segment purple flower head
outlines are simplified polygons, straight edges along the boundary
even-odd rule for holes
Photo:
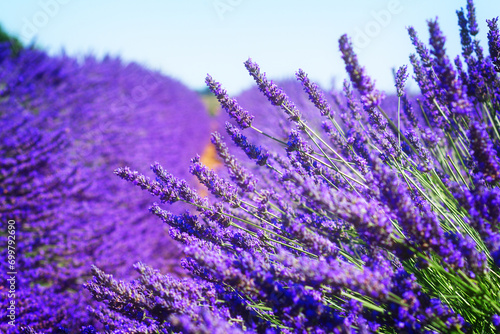
[[[391,292],[402,297],[405,303],[404,307],[390,301],[388,310],[392,313],[392,317],[388,318],[387,325],[412,333],[418,333],[422,332],[424,326],[430,323],[434,320],[439,319],[444,325],[446,330],[451,332],[455,330],[463,328],[465,324],[463,318],[448,307],[442,304],[440,300],[436,299],[431,299],[422,292],[421,286],[417,283],[416,278],[413,274],[408,274],[405,270],[401,269],[393,276],[393,287]]]
[[[190,279],[177,279],[167,275],[161,275],[158,271],[138,262],[135,267],[140,275],[138,279],[129,283],[117,280],[112,275],[107,275],[97,268],[93,267],[93,280],[86,284],[86,288],[92,293],[95,298],[106,302],[109,309],[92,309],[93,314],[100,319],[102,323],[107,325],[109,329],[123,330],[139,332],[151,332],[158,331],[166,333],[173,326],[169,321],[170,314],[181,313],[196,318],[197,310],[197,300],[203,301],[209,305],[214,305],[216,293],[212,285]]]
[[[484,175],[487,182],[494,183],[500,181],[500,160],[497,153],[493,148],[493,144],[488,134],[484,125],[477,121],[473,121],[470,127],[469,134],[471,154],[476,165],[478,171]]]
[[[406,116],[413,127],[417,127],[419,121],[413,107],[413,105],[405,94],[402,97],[402,108],[403,112]]]
[[[242,132],[246,137],[249,142],[258,143],[269,151],[280,152],[288,135],[289,115],[282,110],[281,107],[271,104],[256,85],[240,94],[237,98],[241,106],[246,109],[251,111],[255,118],[252,124],[257,130],[250,130]],[[301,113],[301,122],[306,122],[309,127],[315,129],[319,128],[324,119],[319,116],[321,112],[304,92],[304,88],[298,80],[294,80],[290,78],[275,83],[285,91],[287,95]],[[230,142],[227,144],[230,151],[244,165],[244,153]],[[236,126],[237,124],[223,113],[217,120],[219,127],[223,128],[226,120]],[[328,95],[324,95],[325,102],[332,107],[333,99]],[[335,121],[333,111],[328,121],[333,124],[332,120]],[[244,166],[249,168],[255,175],[256,171],[249,166]],[[263,137],[261,133],[264,133],[269,136]],[[224,131],[224,128],[218,131]],[[279,139],[278,141],[271,138]]]
[[[409,73],[407,73],[407,65],[402,65],[398,70],[396,74],[396,82],[395,87],[396,85],[397,93],[398,97],[399,97],[403,96],[404,92],[404,86],[407,79],[409,75]]]
[[[498,26],[498,17],[497,17],[490,20],[486,20],[489,28],[488,37],[488,43],[491,60],[494,65],[497,72],[500,72],[500,34]]]
[[[202,197],[194,190],[193,190],[185,180],[177,178],[163,168],[159,163],[154,163],[151,168],[157,177],[157,181],[151,181],[136,172],[130,172],[127,168],[123,169],[119,169],[116,171],[118,175],[127,180],[127,178],[143,189],[148,191],[153,195],[158,196],[163,203],[173,203],[180,201],[193,205],[201,212],[203,216],[219,223],[223,226],[229,226],[231,220],[224,214],[222,206],[219,202],[214,205],[210,204],[207,198]]]
[[[411,129],[406,131],[405,132],[405,136],[416,151],[417,154],[422,163],[421,167],[422,171],[428,171],[432,170],[433,164],[433,159],[429,150],[425,146],[420,139],[418,135],[415,130]]]
[[[380,105],[382,98],[383,100],[384,95],[375,89],[374,83],[371,80],[365,73],[365,69],[359,65],[357,57],[355,53],[351,42],[347,35],[343,35],[339,40],[339,47],[342,54],[342,58],[344,61],[346,70],[349,75],[350,79],[353,84],[354,88],[358,90],[361,96],[361,100],[366,110],[371,110]]]
[[[276,85],[273,81],[269,81],[266,77],[265,73],[261,73],[260,67],[254,62],[249,58],[244,64],[249,73],[253,78],[257,84],[260,90],[268,99],[272,104],[281,107],[285,112],[292,120],[297,121],[301,118],[301,115],[294,104],[289,98],[283,90]]]
[[[361,96],[361,101],[365,110],[369,115],[369,119],[372,126],[370,133],[381,146],[387,156],[399,155],[401,150],[397,143],[394,134],[387,129],[388,122],[384,116],[377,108],[385,96],[376,90],[370,78],[364,74],[364,68],[360,67],[359,65],[351,43],[347,35],[343,35],[339,41],[340,49],[349,75],[354,87],[358,90]],[[344,90],[349,88],[344,85]],[[348,95],[348,100],[351,100]]]
[[[230,177],[243,191],[254,192],[257,181],[251,173],[246,169],[240,165],[235,157],[229,153],[228,149],[226,145],[222,140],[223,137],[217,132],[212,134],[211,140],[215,147],[219,157],[222,159],[228,170]]]
[[[223,89],[219,83],[214,80],[209,74],[206,78],[206,83],[210,90],[217,98],[222,107],[224,108],[231,117],[235,119],[237,123],[242,129],[250,127],[254,118],[249,112],[240,107],[236,100],[228,97],[227,92]]]
[[[462,53],[465,58],[469,58],[473,51],[473,48],[472,41],[468,25],[468,22],[465,16],[463,9],[459,10],[461,11],[457,11],[458,21],[459,26],[460,28],[460,32],[462,48]]]
[[[218,317],[206,308],[198,308],[199,315],[196,321],[192,317],[184,315],[173,315],[168,319],[172,324],[172,328],[177,332],[188,334],[243,334],[248,332],[242,330],[237,324],[231,323],[225,319]]]
[[[150,178],[138,173],[137,171],[133,171],[128,167],[124,167],[122,168],[117,168],[114,172],[117,176],[138,186],[142,189],[147,191],[156,196],[160,196],[162,202],[171,203],[176,202],[179,198],[175,192],[171,191],[166,191],[163,193],[164,190],[159,182],[151,181]]]
[[[185,213],[178,215],[173,214],[160,208],[158,204],[154,203],[150,210],[150,212],[158,217],[165,223],[171,226],[170,234],[172,238],[185,244],[190,245],[203,240],[209,241],[222,247],[233,247],[237,249],[243,248],[249,251],[253,249],[258,249],[259,242],[248,234],[232,231],[223,227],[212,221],[203,221],[198,219],[198,217]]]
[[[251,144],[247,141],[246,136],[242,135],[240,131],[231,124],[226,122],[226,131],[231,137],[234,143],[239,147],[243,149],[243,150],[249,158],[255,160],[258,165],[262,166],[266,165],[269,155],[269,153],[262,148],[255,145]]]
[[[218,198],[222,198],[225,202],[229,203],[233,206],[237,207],[240,205],[240,201],[238,195],[237,187],[223,179],[220,178],[214,171],[209,169],[201,163],[199,155],[191,160],[192,164],[190,167],[190,171],[212,194]]]
[[[446,238],[445,234],[441,226],[437,215],[431,211],[429,205],[424,202],[421,207],[422,214],[417,207],[412,204],[412,199],[408,192],[408,187],[403,183],[399,179],[393,171],[379,161],[375,160],[373,171],[375,177],[375,181],[380,185],[380,198],[392,211],[397,218],[399,223],[410,239],[416,241],[423,251],[432,251],[441,256],[444,261],[454,268],[461,268],[465,266],[461,250],[454,247],[450,240]],[[470,268],[482,268],[481,263],[469,263]],[[480,256],[470,257],[470,258],[480,259]],[[470,247],[467,247],[467,252],[470,252]],[[463,246],[468,246],[465,244],[459,244]]]
[[[408,32],[412,43],[416,49],[417,52],[424,67],[431,67],[433,62],[431,56],[429,49],[425,46],[425,45],[418,37],[416,30],[412,27],[408,27]]]
[[[472,107],[466,95],[466,92],[463,88],[463,84],[453,68],[446,53],[445,44],[446,37],[441,32],[437,19],[428,21],[430,36],[430,44],[432,48],[431,52],[434,57],[434,59],[432,67],[440,84],[438,87],[438,96],[442,102],[447,105],[451,112],[460,115],[469,115]]]
[[[470,34],[475,37],[479,32],[476,16],[474,2],[473,0],[467,0],[467,7],[466,5],[467,11],[467,16]]]
[[[332,116],[332,112],[331,108],[329,104],[326,100],[323,93],[315,83],[311,82],[306,73],[300,68],[296,74],[297,78],[301,83],[305,92],[308,94],[309,98],[319,110],[322,116],[330,117]]]

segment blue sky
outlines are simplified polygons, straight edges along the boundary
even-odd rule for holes
[[[460,52],[459,35],[455,10],[465,6],[465,0],[342,0],[183,0],[107,0],[55,0],[0,1],[0,22],[6,30],[27,43],[32,41],[52,54],[60,53],[64,49],[69,55],[80,56],[91,53],[100,56],[107,54],[118,55],[128,61],[134,61],[178,79],[193,89],[203,88],[205,75],[209,73],[234,95],[253,84],[242,63],[250,56],[273,80],[293,76],[298,67],[304,69],[312,79],[329,89],[334,77],[338,87],[346,76],[338,48],[338,38],[345,32],[353,37],[360,61],[377,83],[378,89],[393,90],[391,68],[410,63],[407,56],[413,51],[405,27],[411,25],[415,27],[423,40],[427,40],[426,20],[438,16],[442,29],[448,37],[448,54],[453,57]],[[486,26],[485,19],[500,15],[500,0],[476,0],[476,5],[482,43],[486,49]]]

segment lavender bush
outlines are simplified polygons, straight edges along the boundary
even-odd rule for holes
[[[344,98],[337,99],[339,105],[330,105],[322,91],[299,69],[297,76],[306,94],[319,111],[314,120],[308,120],[282,88],[268,79],[256,63],[249,59],[244,63],[263,95],[288,118],[288,139],[275,138],[255,125],[253,114],[231,98],[211,76],[206,77],[208,86],[236,124],[225,125],[226,134],[261,170],[253,175],[242,159],[235,158],[219,132],[212,135],[212,142],[228,171],[229,179],[224,179],[201,163],[198,157],[193,158],[190,170],[213,196],[203,198],[185,181],[168,172],[158,162],[151,166],[157,178],[151,179],[127,167],[116,169],[117,175],[156,196],[161,204],[154,203],[150,211],[170,226],[170,236],[183,245],[186,256],[180,264],[191,273],[191,278],[177,279],[138,262],[135,267],[141,276],[132,282],[119,281],[94,266],[94,278],[86,286],[102,304],[100,318],[109,333],[242,333],[246,332],[321,333],[494,333],[500,331],[500,248],[498,228],[500,212],[500,123],[498,113],[500,109],[500,38],[497,19],[488,20],[488,54],[478,45],[478,29],[472,1],[468,1],[466,10],[457,11],[463,50],[462,56],[451,60],[445,53],[445,39],[436,20],[428,21],[430,36],[429,46],[422,42],[413,28],[407,29],[417,53],[409,57],[421,94],[416,103],[410,102],[403,89],[409,75],[407,66],[401,66],[395,75],[397,98],[392,120],[381,106],[384,97],[359,63],[348,36],[340,37],[339,46],[350,80],[344,83]],[[162,208],[162,203],[187,202],[198,211],[175,214]],[[282,150],[264,146],[247,132],[273,137],[280,145]],[[321,117],[322,131],[312,126]]]
[[[64,153],[69,144],[66,131],[44,131],[44,120],[51,115],[33,116],[31,111],[20,109],[4,112],[5,103],[1,103],[0,124],[2,129],[0,150],[1,154],[0,169],[1,192],[0,205],[2,218],[14,221],[15,233],[14,256],[15,270],[3,270],[1,276],[2,282],[9,282],[15,286],[14,299],[7,294],[8,285],[1,287],[5,289],[0,296],[0,316],[3,320],[0,328],[3,333],[17,333],[22,326],[50,329],[73,324],[72,317],[84,323],[91,321],[84,308],[91,301],[87,296],[74,293],[80,289],[88,274],[87,264],[93,262],[95,243],[92,237],[94,233],[92,226],[83,224],[85,220],[79,207],[81,203],[86,203],[85,189],[88,183],[81,175],[82,169],[76,168],[65,158]],[[3,245],[7,244],[7,227],[0,235]],[[2,247],[1,256],[6,259],[9,252],[8,247]],[[11,311],[10,299],[16,301]],[[18,272],[14,276],[7,273],[12,271]]]
[[[96,221],[116,221],[113,232],[103,240],[99,262],[115,263],[114,273],[125,278],[129,278],[136,273],[131,269],[133,264],[139,260],[157,262],[153,265],[171,272],[176,271],[174,263],[180,251],[167,237],[164,227],[158,224],[147,212],[151,199],[150,195],[137,192],[133,194],[121,180],[108,177],[115,167],[126,164],[138,168],[145,168],[156,159],[188,178],[186,170],[189,158],[195,154],[202,151],[209,142],[209,117],[205,108],[196,93],[189,90],[178,82],[135,64],[122,64],[119,59],[106,59],[101,63],[89,57],[83,65],[82,71],[89,80],[89,86],[101,93],[92,103],[74,103],[73,111],[68,118],[69,125],[73,130],[76,142],[81,143],[74,151],[80,163],[92,166],[97,172],[92,176],[96,192],[100,192],[99,207],[92,209]],[[170,209],[181,212],[185,207],[177,206]]]
[[[137,276],[130,266],[139,260],[148,262],[163,270],[172,272],[172,259],[179,256],[180,250],[168,239],[163,227],[155,223],[146,210],[152,197],[139,191],[133,193],[121,180],[108,177],[118,165],[129,164],[137,168],[146,168],[156,155],[161,155],[162,163],[183,174],[181,161],[202,150],[209,141],[208,116],[197,95],[176,81],[134,64],[124,64],[118,59],[106,58],[100,61],[90,56],[81,61],[65,56],[51,57],[39,50],[28,48],[13,54],[10,45],[2,44],[0,48],[0,190],[0,210],[3,221],[15,220],[17,225],[17,279],[15,327],[7,323],[9,297],[4,293],[7,271],[2,272],[0,311],[2,333],[19,333],[22,326],[30,326],[30,330],[46,333],[67,332],[66,328],[77,330],[84,324],[94,323],[87,309],[92,304],[89,293],[83,289],[83,283],[91,277],[90,266],[93,262],[120,277],[131,279]],[[0,233],[3,259],[7,259],[7,226]]]

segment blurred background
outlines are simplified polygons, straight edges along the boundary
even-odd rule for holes
[[[223,84],[230,94],[238,94],[253,83],[241,63],[251,56],[272,79],[281,79],[292,76],[298,68],[304,69],[311,78],[329,89],[334,78],[338,88],[345,76],[338,48],[338,38],[345,32],[352,37],[361,63],[377,82],[377,88],[390,91],[393,86],[391,68],[409,63],[408,56],[413,50],[405,28],[410,25],[415,27],[424,41],[428,39],[426,20],[438,16],[443,32],[448,38],[449,55],[460,54],[460,48],[456,14],[450,8],[465,6],[465,1],[447,0],[443,1],[427,0],[418,1],[398,0],[355,0],[351,1],[325,0],[302,1],[298,0],[222,0],[162,1],[147,0],[139,2],[130,0],[88,1],[66,0],[11,1],[0,1],[0,22],[7,31],[20,39],[23,44],[33,43],[52,54],[59,54],[63,50],[71,56],[80,56],[91,53],[99,57],[108,54],[119,56],[126,61],[134,61],[179,80],[192,89],[204,90],[204,79],[207,72]],[[476,1],[481,40],[486,47],[485,19],[500,14],[500,2],[493,0]],[[410,82],[409,89],[416,90],[416,85]]]

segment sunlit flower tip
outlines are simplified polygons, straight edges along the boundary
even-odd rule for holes
[[[398,70],[396,74],[396,84],[395,84],[397,92],[398,97],[399,97],[403,96],[404,92],[404,88],[406,81],[408,78],[409,74],[407,71],[407,65],[402,65]]]
[[[229,98],[226,91],[222,87],[219,83],[214,80],[209,74],[206,78],[206,83],[211,92],[215,95],[221,105],[231,117],[235,119],[237,123],[242,129],[250,127],[254,118],[248,111],[243,109],[234,98]]]

